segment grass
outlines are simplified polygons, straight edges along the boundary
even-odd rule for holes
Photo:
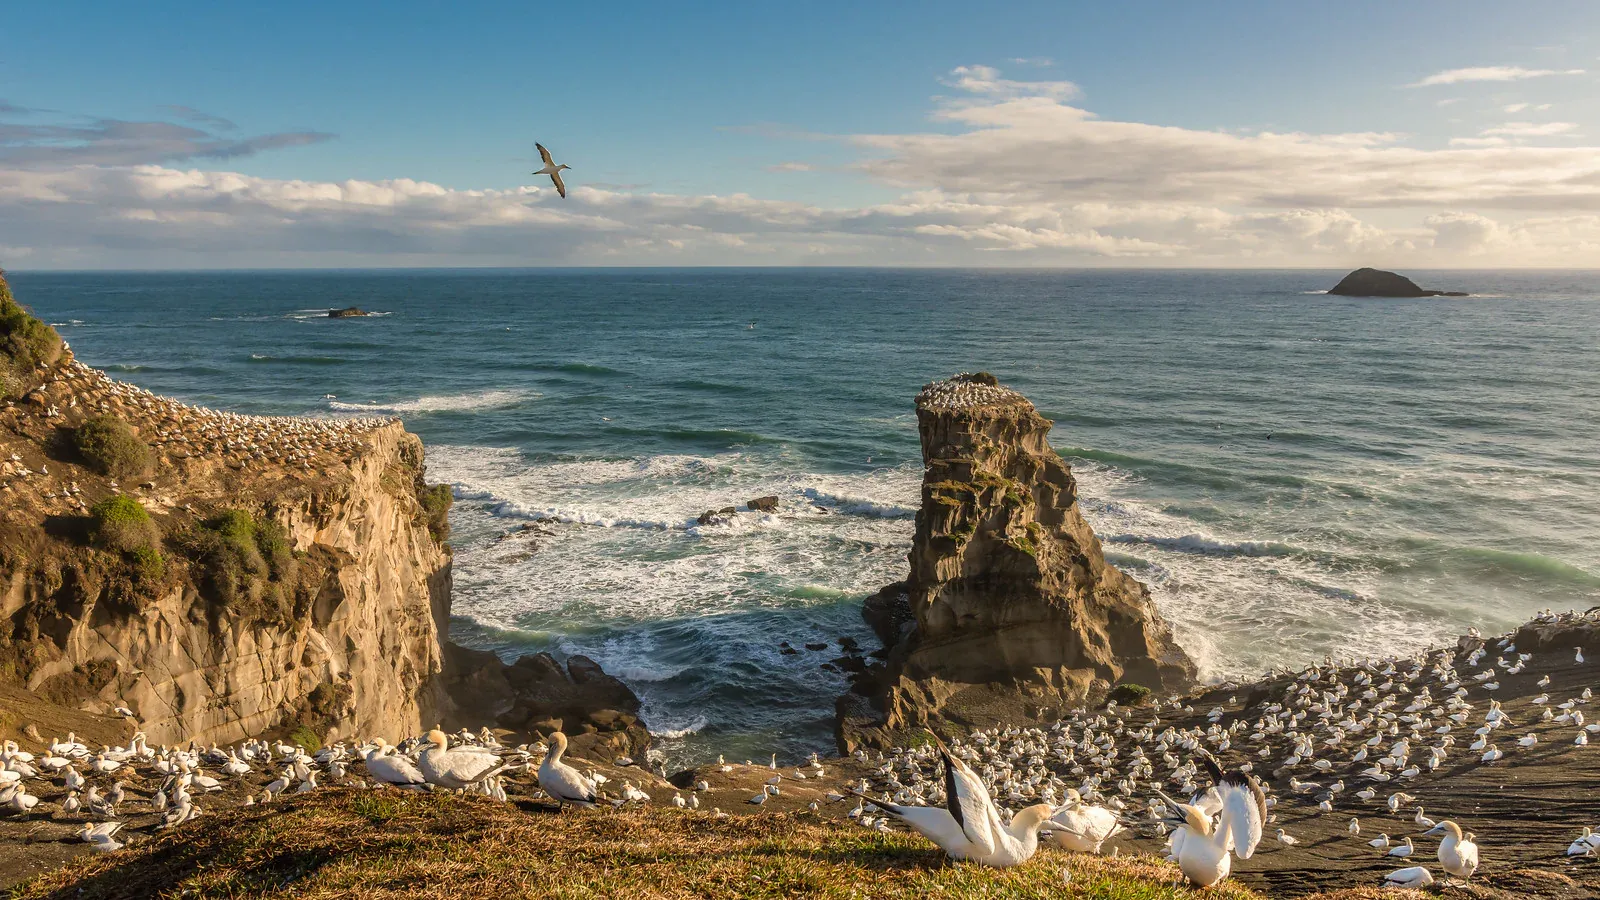
[[[418,499],[423,509],[430,533],[436,542],[442,543],[446,541],[450,534],[449,511],[453,503],[453,491],[449,484],[438,484],[419,489]]]
[[[15,888],[11,900],[104,900],[153,897],[398,898],[537,897],[645,900],[660,898],[916,898],[1171,900],[1202,896],[1216,900],[1251,900],[1259,895],[1233,883],[1199,893],[1178,885],[1176,869],[1147,857],[1091,857],[1044,850],[1026,865],[1004,871],[948,862],[931,843],[910,835],[885,834],[800,813],[730,817],[667,809],[585,812],[530,811],[478,797],[330,789],[271,805],[219,812],[112,856],[89,855]]]
[[[192,564],[196,581],[204,594],[247,622],[286,622],[292,614],[297,562],[283,526],[272,519],[258,519],[245,510],[228,510],[183,534],[178,541]]]
[[[101,501],[91,508],[91,540],[99,547],[133,556],[146,566],[150,557],[159,560],[160,531],[143,506],[134,498],[124,495],[117,495]]]
[[[59,335],[16,302],[2,272],[0,272],[0,398],[18,397],[32,384],[34,368],[41,362],[53,362],[60,356],[61,342]]]
[[[124,420],[110,415],[101,415],[90,419],[74,430],[72,437],[73,445],[86,464],[95,471],[112,478],[123,479],[134,478],[146,474],[153,466],[153,455],[148,447]]]

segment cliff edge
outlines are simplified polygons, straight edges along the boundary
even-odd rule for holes
[[[1051,426],[1023,396],[981,372],[930,383],[916,399],[925,472],[908,579],[868,599],[863,613],[886,644],[886,660],[858,676],[854,689],[839,702],[839,743],[844,753],[863,745],[886,746],[896,731],[944,722],[967,726],[1055,717],[1123,681],[1170,692],[1191,683],[1196,670],[1156,611],[1144,585],[1105,562],[1098,540],[1078,509],[1076,480],[1046,439]]]
[[[587,660],[518,667],[448,644],[451,576],[448,531],[449,488],[425,483],[423,443],[396,419],[259,417],[193,407],[117,381],[77,361],[57,334],[18,305],[0,276],[0,685],[27,692],[35,707],[120,715],[145,732],[151,743],[230,742],[271,732],[327,738],[381,735],[395,741],[436,724],[522,726],[553,695],[567,727],[602,754],[641,749],[649,737],[637,720],[638,698]]]

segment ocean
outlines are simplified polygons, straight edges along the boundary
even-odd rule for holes
[[[823,668],[845,636],[873,645],[858,613],[862,597],[904,576],[922,472],[912,397],[926,381],[981,368],[1026,394],[1055,425],[1051,438],[1080,480],[1084,510],[1113,561],[1144,581],[1207,678],[1235,677],[1339,655],[1402,653],[1475,627],[1504,630],[1544,607],[1585,609],[1600,602],[1600,271],[1410,272],[1424,286],[1472,292],[1471,298],[1355,299],[1322,295],[1343,271],[660,270],[656,269],[164,273],[11,273],[16,295],[59,329],[83,361],[150,390],[207,406],[259,414],[394,414],[426,441],[429,479],[454,485],[454,640],[512,657],[539,650],[591,656],[642,696],[645,718],[674,764],[715,757],[794,760],[832,747],[832,710],[845,678]],[[773,493],[782,510],[699,527],[697,514]],[[355,304],[379,316],[330,321],[325,309]]]

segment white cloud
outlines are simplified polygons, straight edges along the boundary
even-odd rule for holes
[[[1461,68],[1443,71],[1428,76],[1407,86],[1418,87],[1459,84],[1469,82],[1505,82],[1560,75],[1577,75],[1586,74],[1584,69],[1553,70],[1549,69],[1530,69],[1518,66],[1492,66]]]
[[[1519,103],[1509,104],[1502,107],[1503,111],[1509,114],[1514,114],[1522,111],[1528,108],[1530,104],[1523,102],[1525,103]]]
[[[1562,122],[1534,123],[1525,122],[1508,122],[1503,125],[1486,129],[1480,133],[1484,135],[1502,135],[1516,137],[1534,137],[1560,135],[1574,131],[1577,127],[1576,123]]]
[[[1390,133],[1230,133],[1103,119],[1068,102],[1077,90],[1065,81],[1014,81],[987,67],[965,67],[950,74],[963,96],[937,102],[926,133],[849,135],[832,138],[863,152],[854,170],[902,190],[889,202],[835,208],[741,195],[694,196],[619,190],[575,183],[564,202],[547,185],[475,191],[408,179],[325,181],[283,180],[167,164],[85,164],[69,153],[58,161],[0,162],[0,257],[36,266],[485,265],[544,264],[982,264],[1353,265],[1378,259],[1395,265],[1600,265],[1600,153],[1593,147],[1528,147],[1530,123],[1507,123],[1441,149],[1417,149]],[[811,164],[778,162],[779,171],[806,171]]]
[[[958,67],[952,71],[945,83],[965,92],[992,97],[1040,96],[1064,100],[1078,96],[1082,93],[1076,84],[1066,81],[1043,81],[1027,82],[1001,79],[999,70],[988,66],[975,65]]]

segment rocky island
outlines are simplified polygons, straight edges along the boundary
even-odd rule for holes
[[[1428,290],[1421,288],[1408,278],[1397,273],[1369,268],[1360,268],[1347,275],[1327,293],[1334,295],[1362,297],[1415,298],[1439,296],[1454,297],[1469,296],[1463,292]]]
[[[1195,668],[1155,609],[1147,587],[1106,562],[1098,540],[1078,509],[1076,483],[1068,466],[1047,442],[1050,425],[1021,394],[999,385],[995,377],[979,372],[926,385],[916,405],[925,471],[907,581],[886,588],[865,602],[864,614],[887,649],[886,659],[856,676],[853,690],[839,701],[838,739],[842,753],[864,746],[890,746],[908,730],[942,723],[970,728],[1006,722],[1056,719],[1067,709],[1103,697],[1118,683],[1166,693],[1182,689],[1194,681]]]
[[[328,318],[343,318],[366,317],[372,314],[355,306],[345,308],[331,309],[328,312]]]

